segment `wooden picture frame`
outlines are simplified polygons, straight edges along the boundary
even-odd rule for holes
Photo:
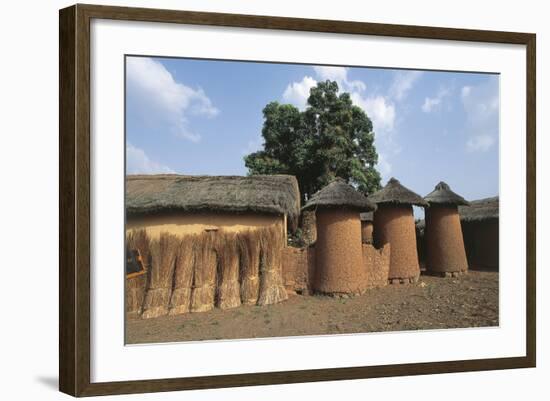
[[[536,239],[536,169],[535,161],[536,81],[535,34],[337,21],[229,14],[85,5],[76,5],[59,11],[60,40],[59,102],[60,143],[59,188],[60,259],[59,304],[59,387],[62,392],[75,396],[86,396],[244,386],[414,375],[534,367],[536,362],[536,286],[535,263]],[[148,22],[179,23],[198,25],[366,35],[525,45],[526,49],[527,93],[526,143],[527,147],[526,240],[526,356],[517,357],[338,368],[227,375],[93,383],[90,379],[91,346],[90,323],[90,124],[90,22],[93,18]]]

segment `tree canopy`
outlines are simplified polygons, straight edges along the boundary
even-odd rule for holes
[[[311,88],[306,109],[301,111],[293,105],[274,102],[267,104],[263,110],[264,120],[262,131],[264,142],[264,149],[245,156],[245,164],[251,174],[290,174],[296,176],[304,200],[337,177],[343,178],[363,193],[370,194],[380,188],[380,175],[376,168],[378,157],[374,143],[374,135],[372,123],[364,111],[352,103],[349,93],[340,93],[337,83],[326,80]]]

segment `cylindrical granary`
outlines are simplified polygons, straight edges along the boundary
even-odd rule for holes
[[[456,206],[432,206],[426,209],[426,229],[425,233],[426,247],[426,270],[433,272],[465,272],[468,268],[467,261],[458,211]]]
[[[367,244],[373,244],[373,212],[368,212],[366,213],[360,213],[361,225],[362,243]]]
[[[427,205],[423,198],[402,185],[395,178],[391,178],[385,187],[368,197],[373,202],[377,204],[378,208],[374,215],[374,242],[378,248],[387,243],[391,244],[389,278],[390,283],[416,281],[420,274],[420,270],[417,250],[416,231],[412,205],[423,206]]]
[[[379,204],[376,212],[374,216],[374,229],[375,243],[377,247],[381,247],[387,243],[391,244],[389,278],[390,280],[405,279],[417,279],[420,274],[420,270],[417,251],[416,235],[413,211],[411,205],[391,204]]]
[[[336,179],[321,190],[314,194],[304,207],[305,210],[315,210],[317,238],[315,245],[315,258],[316,262],[312,284],[314,291],[322,293],[337,294],[355,294],[363,292],[366,288],[367,282],[367,270],[363,262],[360,212],[374,210],[375,206],[365,197],[341,179]]]
[[[366,270],[362,264],[361,224],[358,211],[348,210],[319,208],[316,213],[317,227],[317,241],[315,246],[316,256],[316,270],[314,276],[314,287],[318,292],[327,293],[359,293],[365,288],[366,276]]]
[[[426,210],[425,246],[426,252],[426,268],[429,272],[442,274],[447,273],[458,273],[467,271],[468,266],[463,237],[458,209],[458,205],[466,205],[469,203],[452,191],[446,183],[440,182],[431,193],[424,198],[428,202],[429,206]]]

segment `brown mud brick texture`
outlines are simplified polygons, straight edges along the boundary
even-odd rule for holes
[[[453,205],[446,206],[440,205],[433,205],[426,209],[425,245],[426,255],[426,269],[431,272],[460,272],[468,270],[468,266],[459,216],[457,207]]]
[[[315,248],[310,246],[302,248],[288,247],[283,248],[282,257],[283,278],[285,287],[290,294],[310,295],[313,291],[312,286],[312,280],[314,276],[315,260]]]
[[[485,268],[494,270],[498,270],[499,266],[499,219],[487,219],[479,221],[462,221],[463,236],[467,254],[468,262],[470,268]]]
[[[417,251],[415,224],[413,214],[412,206],[408,205],[401,205],[379,204],[377,210],[374,215],[374,234],[375,244],[377,248],[381,248],[387,243],[391,244],[391,253],[390,260],[389,279],[405,279],[418,277],[420,273]]]
[[[380,249],[376,249],[373,245],[367,244],[362,244],[363,256],[363,264],[366,270],[366,288],[377,288],[386,286],[388,283],[388,278],[390,265],[391,249],[391,244],[386,244]]]
[[[362,242],[365,244],[372,244],[373,242],[373,223],[370,221],[363,221],[361,222]]]
[[[336,293],[350,294],[363,292],[366,286],[366,270],[362,264],[361,224],[359,214],[356,210],[319,208],[316,214],[317,225],[316,258],[316,264],[314,282],[314,290],[321,293]]]
[[[180,241],[175,235],[164,233],[157,238],[150,241],[151,260],[151,265],[149,273],[149,281],[144,303],[143,318],[152,318],[167,314],[172,290],[174,265],[176,254]]]
[[[315,211],[313,210],[306,210],[301,213],[300,219],[300,228],[302,232],[302,238],[305,245],[310,245],[316,242],[317,236],[316,224]]]

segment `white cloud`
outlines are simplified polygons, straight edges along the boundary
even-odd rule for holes
[[[360,80],[356,80],[350,81],[347,76],[348,72],[348,68],[344,67],[322,66],[313,66],[314,69],[319,79],[323,80],[327,80],[336,81],[340,88],[346,91],[350,91],[354,90],[363,91],[366,89],[366,84]]]
[[[310,76],[306,76],[299,82],[294,82],[288,85],[283,95],[283,100],[288,103],[292,104],[302,110],[305,109],[310,93],[311,88],[317,85],[317,81]]]
[[[432,98],[426,97],[422,106],[422,111],[426,113],[430,113],[434,107],[438,106],[440,104],[441,100],[440,98]]]
[[[363,97],[357,93],[351,93],[351,98],[353,103],[362,108],[367,113],[368,117],[372,120],[375,131],[378,133],[382,131],[390,131],[393,129],[396,116],[395,105],[389,100],[383,96]]]
[[[379,151],[378,158],[377,168],[381,175],[382,181],[384,182],[391,178],[392,166],[391,164],[386,157],[384,153],[380,152]]]
[[[262,136],[258,136],[252,140],[249,140],[246,146],[242,151],[243,156],[244,155],[248,155],[249,154],[263,149],[263,146],[264,140]]]
[[[439,90],[439,91],[435,97],[426,97],[422,106],[422,111],[426,113],[429,113],[434,110],[438,108],[442,103],[445,97],[447,97],[450,93],[449,89],[444,88]]]
[[[215,117],[219,111],[201,88],[194,89],[176,81],[170,72],[159,62],[147,57],[128,57],[126,63],[127,84],[128,96],[128,104],[135,108],[136,115],[149,125],[156,130],[167,129],[176,135],[194,142],[200,141],[200,135],[192,132],[189,128],[188,115]]]
[[[495,142],[494,136],[483,134],[481,135],[472,137],[467,140],[466,147],[469,152],[484,152],[488,150],[492,147]]]
[[[390,97],[394,98],[398,101],[403,100],[419,78],[421,77],[422,73],[421,71],[401,71],[397,72],[392,83],[390,87],[389,92]]]
[[[143,150],[134,146],[130,143],[127,143],[126,148],[126,170],[127,174],[144,174],[167,173],[175,173],[175,171],[168,167],[159,163],[152,161]]]
[[[464,86],[461,91],[462,102],[469,121],[476,124],[490,122],[493,120],[498,119],[499,103],[499,92],[498,79],[494,77],[487,82],[476,86]]]
[[[499,82],[497,76],[490,78],[487,82],[474,86],[464,86],[461,90],[461,98],[466,116],[469,135],[466,141],[466,149],[470,152],[474,152],[478,151],[483,152],[489,150],[498,140],[499,116]]]
[[[313,68],[316,73],[320,79],[325,80],[331,80],[335,81],[340,82],[347,80],[347,67],[321,66],[314,66]]]

